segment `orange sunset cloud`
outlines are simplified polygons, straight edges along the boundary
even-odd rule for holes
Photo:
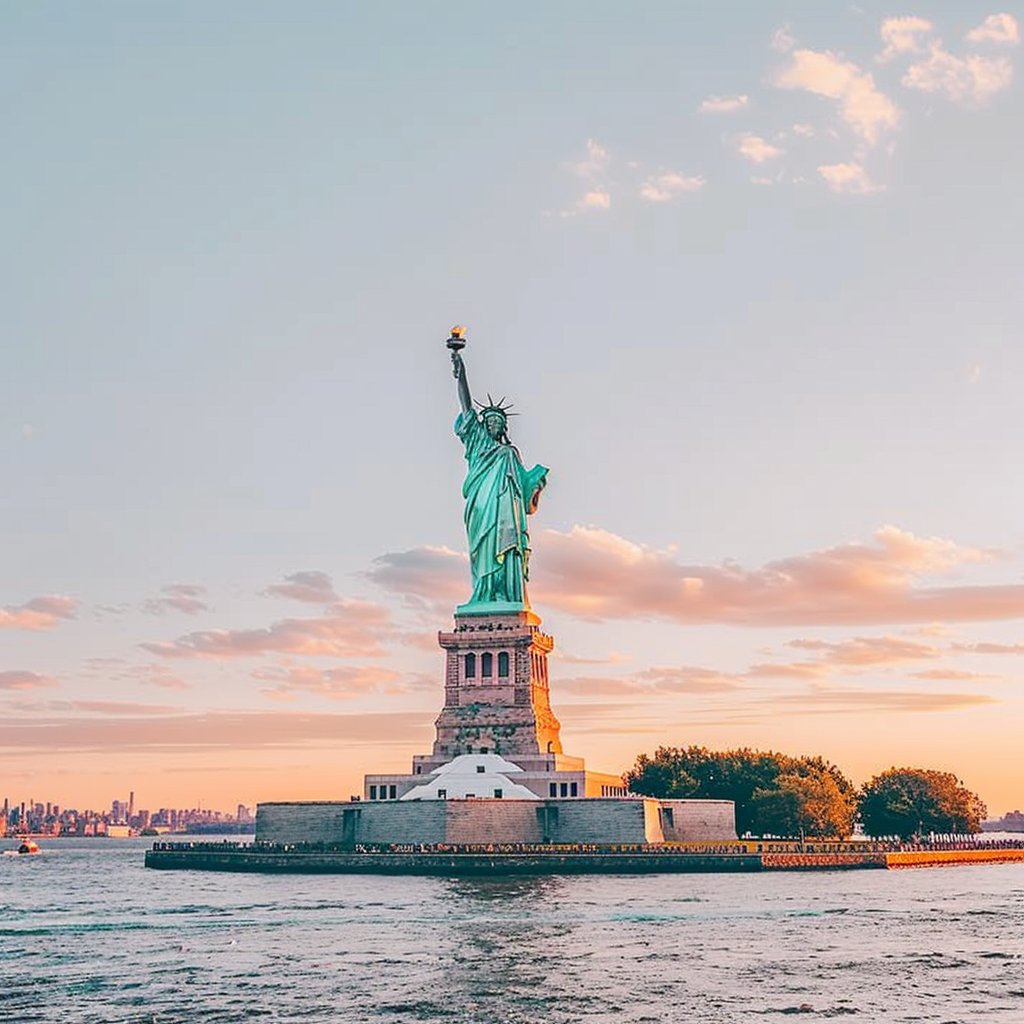
[[[48,630],[63,620],[75,619],[78,611],[79,601],[63,595],[48,595],[35,598],[19,606],[8,606],[0,608],[0,628],[8,628],[32,631]]]

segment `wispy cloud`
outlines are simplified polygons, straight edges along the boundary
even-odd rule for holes
[[[366,666],[346,666],[326,669],[304,666],[294,667],[275,667],[257,670],[252,673],[253,679],[274,684],[261,692],[274,699],[291,700],[301,693],[324,697],[333,700],[345,700],[390,688],[390,692],[396,692],[396,685],[401,678],[399,673],[389,669]]]
[[[565,694],[587,697],[595,696],[664,695],[696,695],[730,693],[742,688],[742,677],[708,668],[685,666],[657,666],[624,676],[582,676],[559,678],[552,684],[558,695]]]
[[[783,89],[804,91],[837,101],[840,116],[867,145],[876,145],[883,131],[896,128],[900,117],[896,104],[876,87],[873,76],[856,64],[829,51],[817,51],[802,49],[791,52],[789,64],[775,75],[774,84]]]
[[[987,16],[982,23],[967,33],[966,37],[967,41],[977,44],[984,43],[1015,45],[1019,40],[1019,33],[1017,20],[1009,13],[999,13]]]
[[[738,152],[747,159],[757,164],[763,163],[776,158],[782,154],[784,150],[768,142],[764,139],[750,132],[738,136],[736,143]]]
[[[124,682],[146,686],[155,686],[162,689],[185,691],[194,688],[165,665],[153,662],[142,664],[131,663],[121,658],[106,658],[98,657],[86,659],[80,673],[88,679],[106,682]]]
[[[609,154],[607,148],[588,138],[586,145],[586,157],[578,162],[570,162],[566,166],[574,175],[588,182],[597,182],[603,180],[609,163]]]
[[[308,570],[294,573],[285,577],[284,581],[270,585],[265,592],[269,595],[282,597],[307,603],[327,605],[333,603],[339,599],[334,590],[332,578],[325,572],[317,570]]]
[[[906,87],[928,93],[941,93],[954,102],[970,106],[979,106],[1010,85],[1013,75],[1012,63],[1005,57],[991,58],[975,54],[959,57],[947,51],[939,40],[932,45],[927,57],[910,65],[901,81]]]
[[[35,672],[20,670],[0,671],[0,690],[30,690],[57,687],[58,683],[50,677]]]
[[[162,596],[146,600],[141,607],[146,614],[161,615],[171,611],[175,611],[190,615],[209,610],[208,605],[200,598],[206,591],[204,587],[198,585],[182,584],[172,584],[161,588]]]
[[[693,666],[656,666],[635,674],[634,680],[657,692],[688,694],[722,693],[737,690],[740,686],[737,676],[715,670]]]
[[[169,714],[113,715],[88,719],[88,728],[84,728],[81,715],[40,715],[32,717],[0,719],[0,748],[23,751],[45,751],[50,755],[71,751],[134,752],[237,751],[280,748],[291,749],[334,747],[338,744],[378,746],[383,735],[393,742],[429,742],[430,719],[419,712],[381,713],[295,712],[277,708],[271,711],[213,711]]]
[[[667,172],[649,177],[642,186],[639,194],[645,201],[659,203],[668,201],[683,193],[699,191],[705,184],[705,178],[694,176],[686,176],[673,172]]]
[[[39,631],[52,628],[60,622],[76,618],[79,607],[79,601],[63,595],[47,595],[31,599],[23,605],[0,607],[0,628],[9,628],[30,631]]]
[[[869,714],[897,712],[921,713],[946,711],[998,702],[990,695],[963,693],[939,693],[909,690],[840,689],[814,683],[808,693],[782,694],[773,696],[772,703],[789,715],[831,714],[845,712]]]
[[[926,19],[916,16],[889,17],[881,23],[880,33],[885,46],[877,59],[882,63],[904,54],[915,54],[924,52],[926,39],[933,32],[933,24]]]
[[[853,161],[849,162],[817,166],[818,172],[828,185],[831,190],[838,193],[867,195],[882,190],[882,186],[871,181],[863,165]]]
[[[791,26],[787,23],[774,31],[771,38],[770,43],[771,48],[777,52],[784,53],[792,50],[796,42],[791,30]]]
[[[330,655],[340,657],[380,657],[386,653],[379,642],[391,628],[390,613],[380,605],[359,601],[338,601],[324,617],[308,619],[282,619],[265,628],[242,630],[217,629],[192,632],[175,640],[145,643],[141,646],[152,653],[164,658],[200,658],[223,659],[260,656],[270,652],[300,655]]]
[[[587,191],[577,204],[577,209],[609,209],[611,205],[611,198],[610,193],[601,190]]]
[[[621,664],[631,660],[627,655],[613,651],[603,656],[591,657],[576,655],[564,652],[557,647],[551,657],[558,662],[569,665],[600,665]]]
[[[828,666],[819,662],[797,662],[784,664],[768,663],[760,663],[752,665],[745,675],[751,678],[769,678],[803,680],[816,679],[830,675],[830,670]]]
[[[829,664],[854,667],[878,666],[910,661],[918,661],[942,657],[942,650],[932,645],[892,636],[855,637],[838,642],[831,642],[818,639],[795,639],[787,642],[787,646],[799,650],[813,652]]]
[[[1009,644],[990,642],[977,642],[973,643],[956,643],[952,645],[952,650],[964,653],[996,655],[1024,655],[1024,643]]]
[[[959,682],[998,678],[988,673],[982,673],[963,670],[934,668],[926,670],[911,672],[910,675],[915,678],[939,681],[952,681]]]
[[[607,183],[607,174],[610,158],[607,148],[590,138],[586,144],[586,156],[581,160],[563,164],[584,186],[584,192],[570,208],[557,211],[560,217],[571,217],[589,211],[610,209],[611,203],[611,196]]]
[[[375,559],[365,577],[388,591],[421,601],[426,606],[449,611],[452,604],[468,600],[471,592],[470,573],[467,555],[443,546],[427,545],[405,551],[387,553]]]
[[[709,95],[700,104],[698,111],[702,113],[731,113],[746,108],[749,103],[749,97],[745,94],[733,96],[725,96]]]

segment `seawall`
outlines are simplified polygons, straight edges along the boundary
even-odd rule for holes
[[[742,843],[706,847],[656,846],[518,846],[513,848],[447,847],[389,848],[357,850],[318,848],[318,844],[281,846],[202,843],[157,843],[145,855],[145,866],[152,869],[285,873],[337,873],[435,875],[596,874],[625,874],[884,869],[946,866],[983,863],[1024,862],[1024,849],[1020,846],[921,850],[878,849],[876,843],[859,850],[852,844],[839,844],[834,853],[802,848],[753,853]]]

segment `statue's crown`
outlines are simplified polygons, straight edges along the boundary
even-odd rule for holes
[[[477,400],[476,404],[480,407],[479,414],[483,419],[489,414],[497,413],[507,420],[509,416],[514,416],[519,414],[508,411],[514,407],[512,403],[506,405],[504,396],[496,402],[488,392],[488,404],[485,405]]]

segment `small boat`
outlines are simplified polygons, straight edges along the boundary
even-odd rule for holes
[[[39,846],[34,840],[28,838],[24,838],[18,848],[17,853],[25,855],[38,854],[41,852]]]

